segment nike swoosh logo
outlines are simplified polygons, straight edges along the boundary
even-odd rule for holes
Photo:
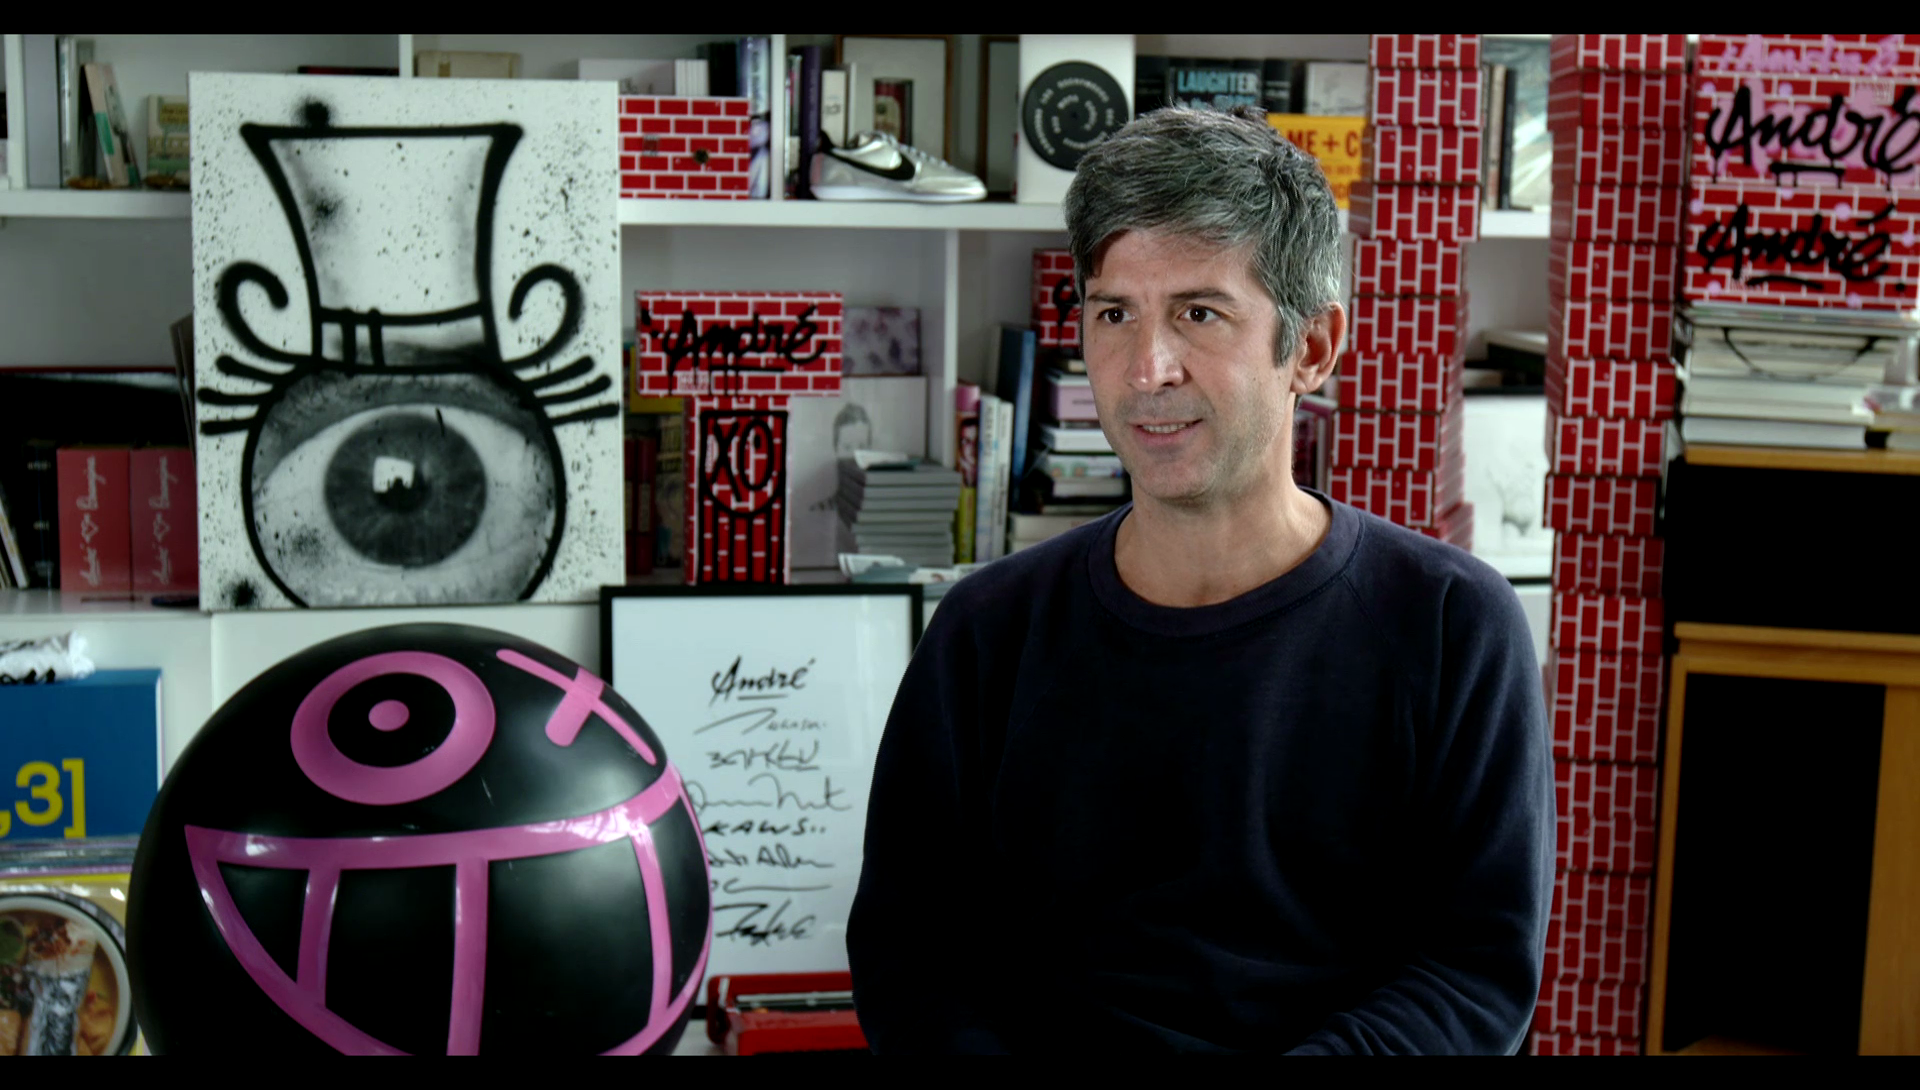
[[[915,175],[915,168],[904,156],[891,168],[877,168],[841,155],[835,149],[826,149],[828,155],[845,164],[886,179],[903,182],[912,180]]]

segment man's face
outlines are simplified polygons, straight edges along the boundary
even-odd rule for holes
[[[1200,509],[1217,507],[1268,484],[1286,472],[1290,367],[1277,367],[1274,355],[1278,321],[1275,304],[1251,273],[1250,247],[1224,249],[1184,237],[1151,231],[1129,231],[1116,236],[1097,257],[1086,285],[1084,354],[1102,428],[1132,478],[1136,492],[1166,505]]]

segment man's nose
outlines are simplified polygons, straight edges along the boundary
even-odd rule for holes
[[[1143,319],[1140,324],[1141,333],[1136,341],[1132,358],[1129,362],[1129,384],[1140,392],[1150,392],[1161,387],[1178,385],[1184,381],[1184,345],[1178,336],[1163,319]]]

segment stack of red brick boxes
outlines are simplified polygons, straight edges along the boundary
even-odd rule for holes
[[[1362,179],[1352,186],[1348,226],[1354,236],[1350,340],[1340,365],[1329,486],[1333,497],[1466,549],[1472,542],[1472,509],[1463,500],[1464,470],[1460,407],[1467,325],[1464,245],[1477,237],[1482,163],[1482,71],[1479,65],[1480,35],[1373,35],[1368,123],[1363,144]]]
[[[1547,375],[1548,525],[1556,530],[1553,616],[1546,676],[1560,816],[1557,889],[1532,1046],[1537,1054],[1638,1054],[1650,937],[1649,885],[1654,866],[1663,677],[1662,539],[1655,535],[1655,508],[1676,392],[1672,347],[1682,205],[1687,192],[1685,35],[1560,35],[1552,39],[1549,105],[1554,177],[1549,266],[1549,329]]]

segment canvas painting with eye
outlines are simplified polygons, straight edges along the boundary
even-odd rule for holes
[[[193,233],[202,603],[207,610],[588,600],[623,576],[616,110],[612,85],[581,82],[379,79],[194,73],[190,78],[195,175]]]

